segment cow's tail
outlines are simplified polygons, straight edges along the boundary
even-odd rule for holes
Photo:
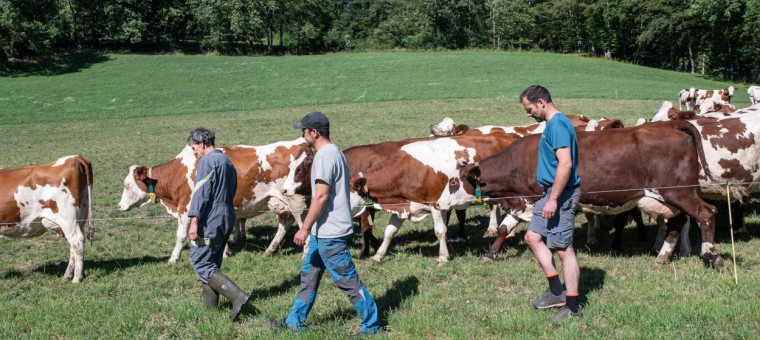
[[[88,232],[87,230],[86,238],[92,243],[94,236],[93,209],[93,205],[92,200],[93,194],[92,190],[93,182],[93,176],[92,167],[90,162],[81,156],[77,158],[79,162],[85,173],[86,182],[87,190],[87,206],[88,204],[87,216]]]
[[[712,182],[716,182],[709,168],[709,165],[706,159],[703,148],[701,135],[694,125],[684,120],[676,120],[672,121],[674,125],[677,129],[686,133],[691,136],[695,143],[696,150],[703,169],[708,179]]]

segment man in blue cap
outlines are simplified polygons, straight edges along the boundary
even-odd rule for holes
[[[293,124],[294,128],[302,130],[303,136],[307,143],[316,150],[311,169],[311,181],[312,198],[309,211],[300,230],[295,235],[294,242],[302,247],[309,238],[309,249],[301,267],[301,283],[289,315],[282,320],[267,319],[269,327],[301,331],[307,329],[306,320],[315,300],[322,275],[326,269],[335,283],[346,294],[359,315],[361,328],[359,335],[374,334],[381,330],[377,305],[358,276],[347,245],[347,240],[353,232],[352,217],[349,201],[349,169],[344,154],[330,139],[329,122],[326,116],[320,112],[310,112],[300,122]]]

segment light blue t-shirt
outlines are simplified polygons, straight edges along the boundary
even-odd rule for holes
[[[579,185],[581,181],[577,174],[578,159],[577,140],[575,128],[569,120],[563,113],[559,112],[553,116],[551,120],[547,122],[539,143],[537,174],[537,180],[540,185],[544,187],[549,187],[553,185],[558,165],[558,161],[555,152],[558,149],[566,147],[570,148],[573,166],[566,187],[573,187]]]
[[[349,169],[344,154],[335,144],[328,144],[316,152],[311,169],[312,177],[311,187],[312,193],[316,193],[316,179],[322,180],[330,186],[328,199],[322,213],[317,219],[310,233],[320,238],[335,238],[349,235],[353,232],[352,217],[350,206]]]

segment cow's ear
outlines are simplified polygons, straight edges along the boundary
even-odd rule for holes
[[[475,180],[479,179],[481,176],[481,170],[477,162],[472,164],[467,164],[466,166],[462,168],[462,172],[466,177],[470,179]]]
[[[352,189],[357,192],[366,192],[366,188],[367,180],[365,177],[361,176],[361,177],[355,179],[352,183]]]
[[[460,124],[454,128],[454,135],[460,135],[464,134],[469,130],[469,126],[464,124]]]
[[[148,174],[147,167],[139,166],[135,168],[134,172],[134,176],[137,181],[144,181],[148,178]]]

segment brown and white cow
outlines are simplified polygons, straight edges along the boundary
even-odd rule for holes
[[[754,106],[759,102],[760,102],[760,86],[754,85],[749,87],[747,91],[750,101],[751,105]]]
[[[445,264],[450,259],[446,241],[447,228],[441,211],[435,203],[449,194],[445,190],[449,178],[456,174],[458,161],[475,162],[499,151],[521,137],[516,134],[495,133],[484,135],[463,135],[451,137],[445,137],[406,144],[384,161],[363,172],[363,176],[352,178],[352,195],[357,195],[372,202],[372,207],[390,213],[391,217],[385,231],[383,241],[377,252],[371,259],[376,262],[382,262],[393,238],[404,220],[420,221],[429,214],[433,217],[435,234],[439,243],[439,255],[437,261],[439,265]]]
[[[70,255],[68,265],[63,276],[63,281],[80,282],[83,277],[84,229],[83,224],[87,221],[89,225],[88,239],[92,240],[92,189],[93,177],[91,165],[85,158],[73,155],[60,158],[49,164],[11,169],[0,169],[0,233],[0,237],[23,238],[30,238],[38,236],[49,230],[65,237],[70,244]]]
[[[698,110],[700,114],[717,111],[716,104],[733,107],[730,104],[735,89],[732,85],[727,88],[718,90],[697,90],[696,93],[694,110]]]
[[[682,89],[679,93],[679,109],[683,109],[684,105],[686,108],[686,110],[693,110],[695,105],[696,97],[696,90],[693,86],[689,89]]]
[[[307,145],[303,137],[292,141],[285,141],[259,146],[251,146],[239,145],[220,148],[235,166],[238,177],[236,194],[234,200],[236,216],[236,228],[244,228],[245,219],[254,217],[269,211],[276,214],[278,221],[278,231],[266,250],[265,255],[273,254],[280,246],[287,230],[295,220],[299,227],[302,225],[302,213],[306,208],[305,197],[301,195],[287,197],[282,194],[281,188],[288,173],[290,163],[297,157],[300,150]],[[168,263],[175,263],[179,258],[184,240],[187,235],[189,220],[186,213],[189,207],[197,162],[190,147],[186,146],[174,159],[159,165],[151,167],[132,165],[124,181],[124,188],[119,206],[119,211],[127,211],[137,206],[142,206],[151,202],[149,195],[149,186],[153,184],[156,199],[166,208],[167,212],[178,219],[177,235],[175,247]]]
[[[683,121],[673,121],[647,124],[631,128],[613,129],[596,132],[578,132],[578,171],[582,181],[580,204],[582,211],[605,214],[617,214],[637,206],[651,216],[660,216],[668,220],[683,212],[698,220],[702,231],[702,256],[718,267],[722,265],[722,260],[714,249],[714,220],[716,209],[702,200],[698,194],[701,155],[702,148],[699,133],[693,126]],[[536,162],[525,160],[535,159],[540,136],[529,136],[519,140],[503,151],[476,164],[461,165],[459,176],[450,180],[447,189],[449,195],[439,200],[437,205],[443,210],[474,203],[475,199],[475,188],[480,187],[483,196],[500,204],[513,218],[502,223],[499,234],[491,249],[498,251],[504,238],[516,225],[513,221],[530,219],[533,205],[542,195],[542,189],[535,180]],[[669,233],[666,243],[657,258],[657,263],[669,262],[678,234],[677,229],[669,224]]]

